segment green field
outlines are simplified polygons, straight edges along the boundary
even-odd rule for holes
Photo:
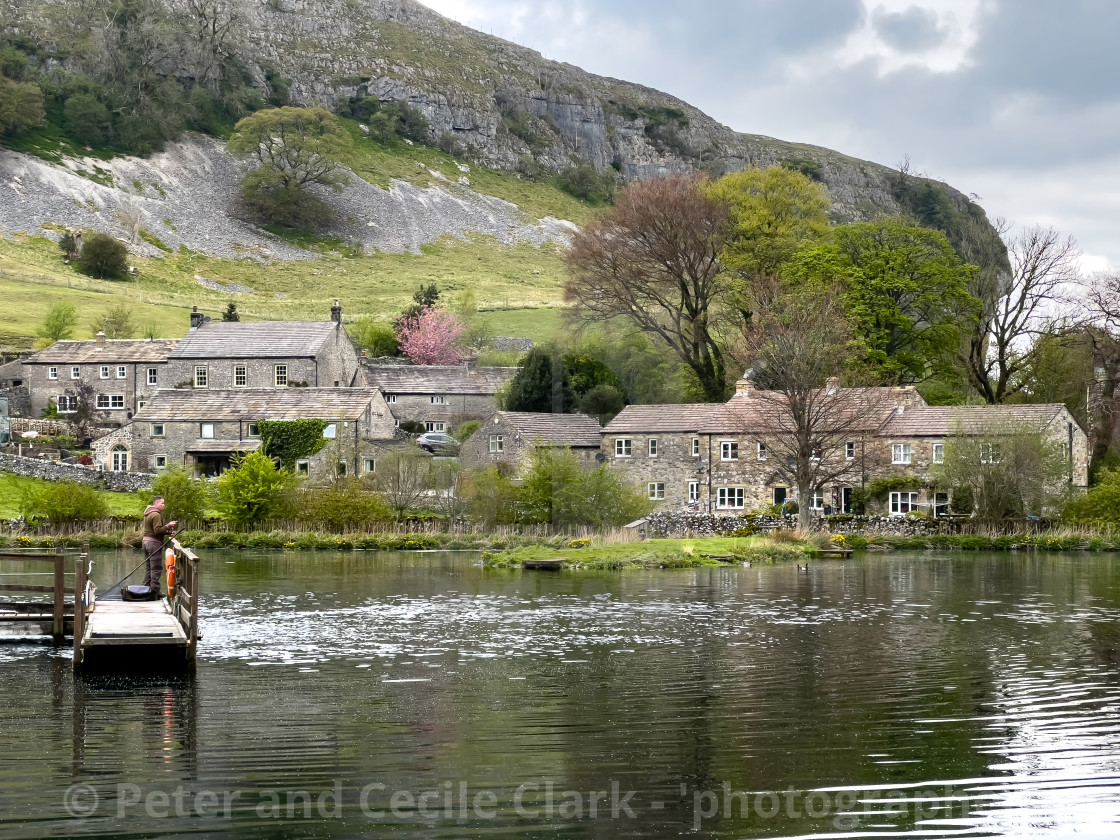
[[[19,476],[8,473],[0,473],[0,518],[9,519],[18,517],[21,513],[22,505],[25,494],[48,484],[45,480]],[[140,516],[146,504],[136,493],[118,493],[99,491],[99,495],[105,498],[109,506],[111,516]]]
[[[435,283],[451,304],[460,290],[473,289],[481,318],[498,335],[527,336],[537,341],[549,340],[561,326],[559,315],[565,271],[557,246],[503,245],[491,237],[478,236],[466,241],[449,236],[423,247],[421,254],[363,254],[360,249],[336,240],[286,235],[286,239],[318,254],[315,259],[264,264],[252,259],[218,259],[184,249],[158,258],[130,257],[140,274],[125,281],[99,281],[84,276],[63,262],[57,246],[46,237],[16,235],[0,242],[0,330],[0,348],[25,349],[34,341],[35,328],[51,303],[64,299],[76,304],[83,316],[76,337],[87,338],[89,318],[121,299],[130,303],[138,327],[153,327],[160,337],[179,337],[187,331],[189,309],[195,305],[215,317],[233,300],[245,320],[302,320],[327,318],[333,297],[342,299],[346,321],[366,315],[389,321],[397,316],[419,286]],[[435,149],[400,144],[382,145],[364,139],[353,121],[346,122],[356,141],[346,163],[362,178],[384,188],[393,177],[423,186],[440,183],[428,170],[440,172],[453,181],[461,174],[453,158]],[[597,211],[549,183],[540,183],[473,166],[469,175],[473,190],[517,204],[529,220],[550,216],[584,223]],[[254,290],[243,295],[209,290],[198,283],[196,275],[225,285],[235,283]],[[45,136],[38,154],[50,161],[58,152]],[[158,247],[160,230],[146,230],[141,235]]]

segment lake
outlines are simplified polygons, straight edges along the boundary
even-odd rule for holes
[[[1120,828],[1120,559],[1111,555],[901,553],[811,564],[807,574],[790,565],[623,572],[529,572],[481,569],[477,553],[210,553],[202,558],[202,640],[195,674],[176,678],[74,677],[69,650],[20,639],[0,642],[0,838],[80,836],[563,838],[970,836],[1115,838]],[[97,554],[94,576],[104,587],[141,561],[133,552]]]

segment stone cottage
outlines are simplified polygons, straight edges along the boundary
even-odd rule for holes
[[[32,416],[39,416],[50,403],[56,405],[60,414],[72,414],[77,408],[77,387],[83,384],[92,388],[100,422],[107,425],[125,425],[158,389],[169,387],[168,359],[178,342],[173,339],[108,339],[100,331],[95,339],[82,341],[59,341],[25,359],[22,364],[30,396]]]
[[[539,448],[570,449],[582,463],[592,465],[601,460],[601,427],[596,419],[583,414],[555,414],[505,411],[493,413],[463,445],[460,455],[463,466],[474,468],[498,464],[509,464],[515,472],[533,450]]]
[[[180,340],[168,360],[168,387],[196,389],[271,389],[295,387],[351,387],[357,384],[358,354],[343,325],[341,307],[336,299],[330,321],[286,322],[226,322],[206,320],[196,309],[191,314],[191,328],[185,337]]]
[[[425,366],[405,364],[381,364],[363,363],[362,371],[367,385],[381,390],[397,422],[411,421],[423,424],[426,431],[448,431],[468,420],[484,420],[496,411],[496,392],[510,383],[518,369],[511,367],[479,367],[472,359],[459,366]]]
[[[131,468],[140,471],[154,471],[172,464],[182,464],[198,475],[215,476],[228,468],[234,455],[257,450],[262,446],[258,421],[316,419],[327,422],[324,434],[327,443],[319,452],[294,464],[298,475],[319,479],[345,475],[361,475],[373,471],[377,455],[393,444],[394,422],[379,390],[362,388],[289,388],[283,389],[168,390],[159,392],[133,419]]]
[[[748,380],[739,380],[736,394],[725,404],[628,406],[602,430],[602,451],[609,464],[667,508],[713,512],[749,511],[795,498],[797,491],[779,460],[788,459],[787,413],[780,409],[780,395],[756,390]],[[816,512],[851,513],[858,492],[878,479],[896,479],[898,486],[867,503],[870,511],[902,516],[912,511],[935,515],[948,512],[948,494],[932,486],[933,467],[944,459],[945,443],[957,430],[967,437],[1011,422],[1035,429],[1060,445],[1068,467],[1068,482],[1076,488],[1087,487],[1088,443],[1085,433],[1063,405],[943,407],[929,407],[913,387],[844,389],[830,382],[836,420],[826,450],[815,456],[829,477],[805,502]]]
[[[0,365],[0,398],[7,398],[9,415],[16,417],[26,417],[31,416],[31,403],[29,387],[27,383],[27,373],[22,364],[22,360],[19,359]]]

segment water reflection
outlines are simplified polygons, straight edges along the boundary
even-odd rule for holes
[[[217,836],[360,836],[665,837],[694,832],[712,837],[917,835],[1116,836],[1120,831],[1120,685],[1117,679],[1119,562],[1111,557],[899,556],[815,565],[808,576],[784,566],[615,574],[537,574],[477,568],[471,555],[292,555],[213,555],[204,578],[204,635],[196,677],[179,679],[72,678],[68,653],[26,643],[0,646],[0,837],[195,832]],[[72,784],[91,786],[97,810],[80,820],[66,814],[64,794]],[[132,558],[104,557],[98,568],[110,577]]]

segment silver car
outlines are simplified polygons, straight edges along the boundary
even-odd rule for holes
[[[417,438],[418,445],[423,449],[434,454],[443,454],[454,455],[459,453],[459,442],[449,434],[442,432],[427,432]]]

